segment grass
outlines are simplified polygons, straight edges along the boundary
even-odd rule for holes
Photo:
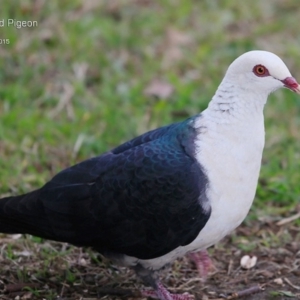
[[[300,15],[296,1],[255,1],[250,6],[244,3],[236,5],[235,1],[224,1],[219,5],[204,1],[162,1],[155,3],[145,1],[103,1],[97,5],[80,1],[51,2],[37,1],[33,4],[29,1],[20,3],[11,1],[1,13],[1,19],[9,19],[38,21],[38,27],[17,29],[13,26],[0,28],[2,38],[9,39],[10,45],[1,45],[0,130],[0,193],[21,193],[40,186],[59,170],[73,163],[98,154],[150,129],[176,121],[197,113],[204,109],[219,83],[229,63],[240,54],[251,49],[263,49],[275,52],[284,58],[295,76],[300,78],[297,29],[292,24]],[[260,183],[255,206],[261,207],[268,202],[293,208],[299,199],[300,134],[299,127],[300,103],[297,96],[287,91],[280,91],[270,97],[266,110],[266,146]],[[167,82],[173,86],[174,92],[165,99],[145,95],[145,89],[154,79]]]
[[[38,20],[38,27],[30,28],[0,27],[0,39],[9,39],[9,44],[0,46],[0,195],[6,195],[27,192],[42,185],[61,169],[84,159],[97,155],[133,137],[153,128],[177,121],[198,113],[205,108],[221,80],[228,65],[239,55],[248,50],[257,49],[269,50],[281,56],[287,64],[294,76],[300,80],[299,32],[297,26],[300,15],[297,0],[275,0],[240,2],[228,0],[220,2],[191,0],[187,1],[169,0],[156,1],[142,0],[98,1],[38,1],[10,1],[1,9],[0,19]],[[254,206],[248,218],[286,216],[295,213],[299,207],[300,183],[300,98],[288,91],[280,91],[270,96],[265,110],[266,124],[266,143],[261,174]],[[145,91],[153,80],[170,83],[174,92],[163,98],[148,95]]]

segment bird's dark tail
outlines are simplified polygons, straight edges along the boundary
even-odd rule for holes
[[[35,191],[25,194],[18,196],[8,197],[0,199],[0,232],[12,234],[17,233],[26,233],[47,238],[52,236],[51,227],[42,205],[41,201],[39,199],[40,190],[35,190]]]

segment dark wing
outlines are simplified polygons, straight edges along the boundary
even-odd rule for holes
[[[155,258],[165,254],[178,247],[191,243],[197,236],[206,223],[210,215],[210,209],[205,192],[207,180],[201,167],[194,158],[193,140],[195,133],[193,129],[179,123],[150,133],[155,137],[151,139],[144,135],[127,143],[104,155],[83,162],[61,172],[42,188],[39,197],[42,202],[54,236],[51,238],[83,246],[90,246],[101,252],[108,252],[125,254],[143,259]]]

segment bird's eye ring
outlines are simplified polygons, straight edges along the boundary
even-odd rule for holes
[[[254,74],[258,76],[268,76],[269,74],[269,73],[266,67],[262,65],[256,65],[253,69]]]

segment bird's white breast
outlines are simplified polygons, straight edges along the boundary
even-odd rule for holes
[[[257,117],[249,122],[240,122],[225,124],[213,124],[207,125],[207,132],[198,138],[196,143],[198,151],[197,158],[199,162],[205,169],[209,182],[207,194],[212,209],[210,218],[207,223],[194,242],[189,245],[192,251],[201,248],[206,248],[214,244],[240,225],[248,213],[254,199],[261,163],[262,154],[264,143],[264,135],[263,114],[255,116]]]

